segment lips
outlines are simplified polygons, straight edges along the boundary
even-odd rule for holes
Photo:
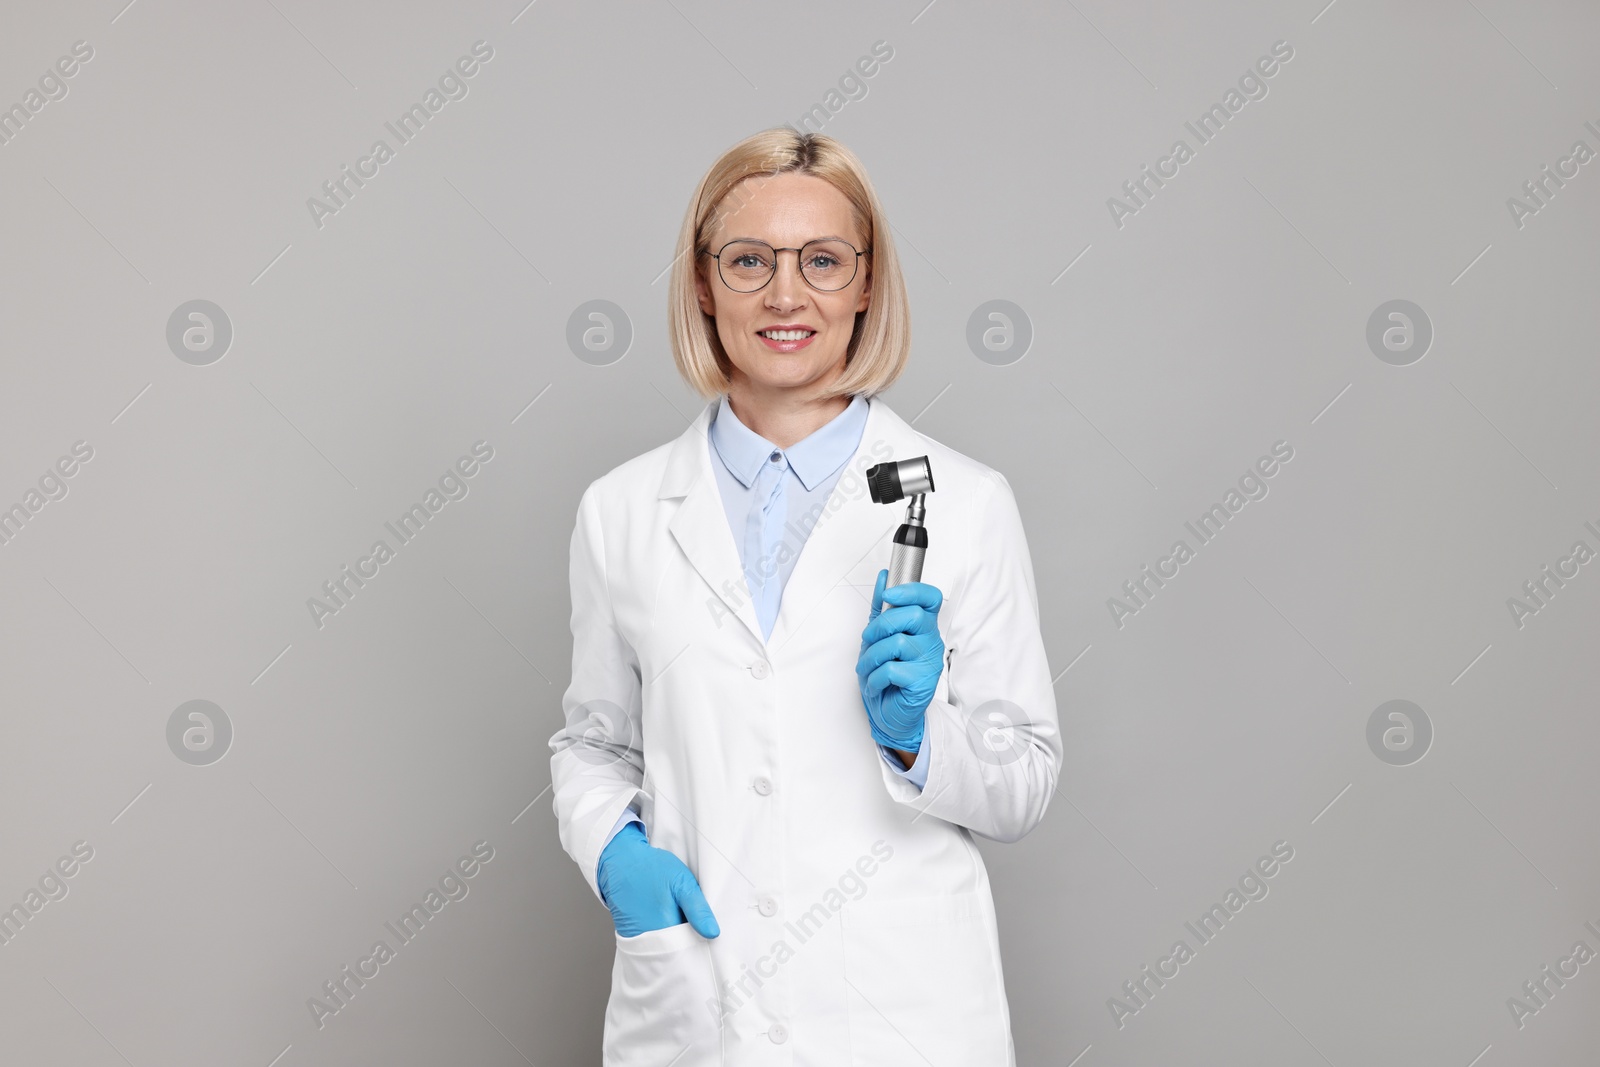
[[[811,344],[817,332],[809,327],[796,325],[797,326],[771,327],[757,332],[757,335],[769,349],[778,352],[794,352]]]

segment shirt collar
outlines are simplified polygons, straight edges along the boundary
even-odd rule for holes
[[[806,489],[810,491],[845,464],[858,446],[864,429],[869,406],[865,398],[857,394],[840,414],[788,449],[780,449],[744,425],[731,410],[727,394],[722,394],[708,432],[711,444],[729,471],[747,488],[752,485],[762,465],[773,451],[781,451]]]

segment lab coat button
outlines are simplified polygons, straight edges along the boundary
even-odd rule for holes
[[[771,1041],[776,1044],[783,1044],[787,1039],[788,1034],[786,1027],[780,1023],[774,1023],[767,1033]]]
[[[772,783],[770,779],[765,776],[757,776],[753,781],[753,788],[759,795],[764,796],[770,795],[772,791]]]
[[[770,672],[770,665],[764,660],[757,660],[751,667],[752,674],[758,680],[765,679]]]
[[[771,917],[776,914],[777,908],[777,902],[772,896],[768,895],[760,898],[758,904],[758,908],[763,916]]]

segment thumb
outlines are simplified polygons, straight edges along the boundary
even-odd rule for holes
[[[887,568],[879,570],[871,602],[871,609],[869,617],[869,623],[878,617],[880,613],[888,574]]]
[[[685,915],[688,922],[701,936],[709,939],[719,936],[720,928],[701,889],[691,873],[685,868],[673,884],[674,899]]]

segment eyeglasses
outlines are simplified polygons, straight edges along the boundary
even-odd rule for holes
[[[837,291],[850,285],[856,275],[860,257],[871,253],[870,249],[858,251],[848,242],[832,238],[811,241],[801,248],[774,248],[765,242],[749,240],[731,241],[716,253],[701,249],[701,254],[714,256],[720,277],[731,290],[743,293],[755,292],[765,287],[776,273],[777,252],[796,251],[800,273],[807,283],[819,291]]]

